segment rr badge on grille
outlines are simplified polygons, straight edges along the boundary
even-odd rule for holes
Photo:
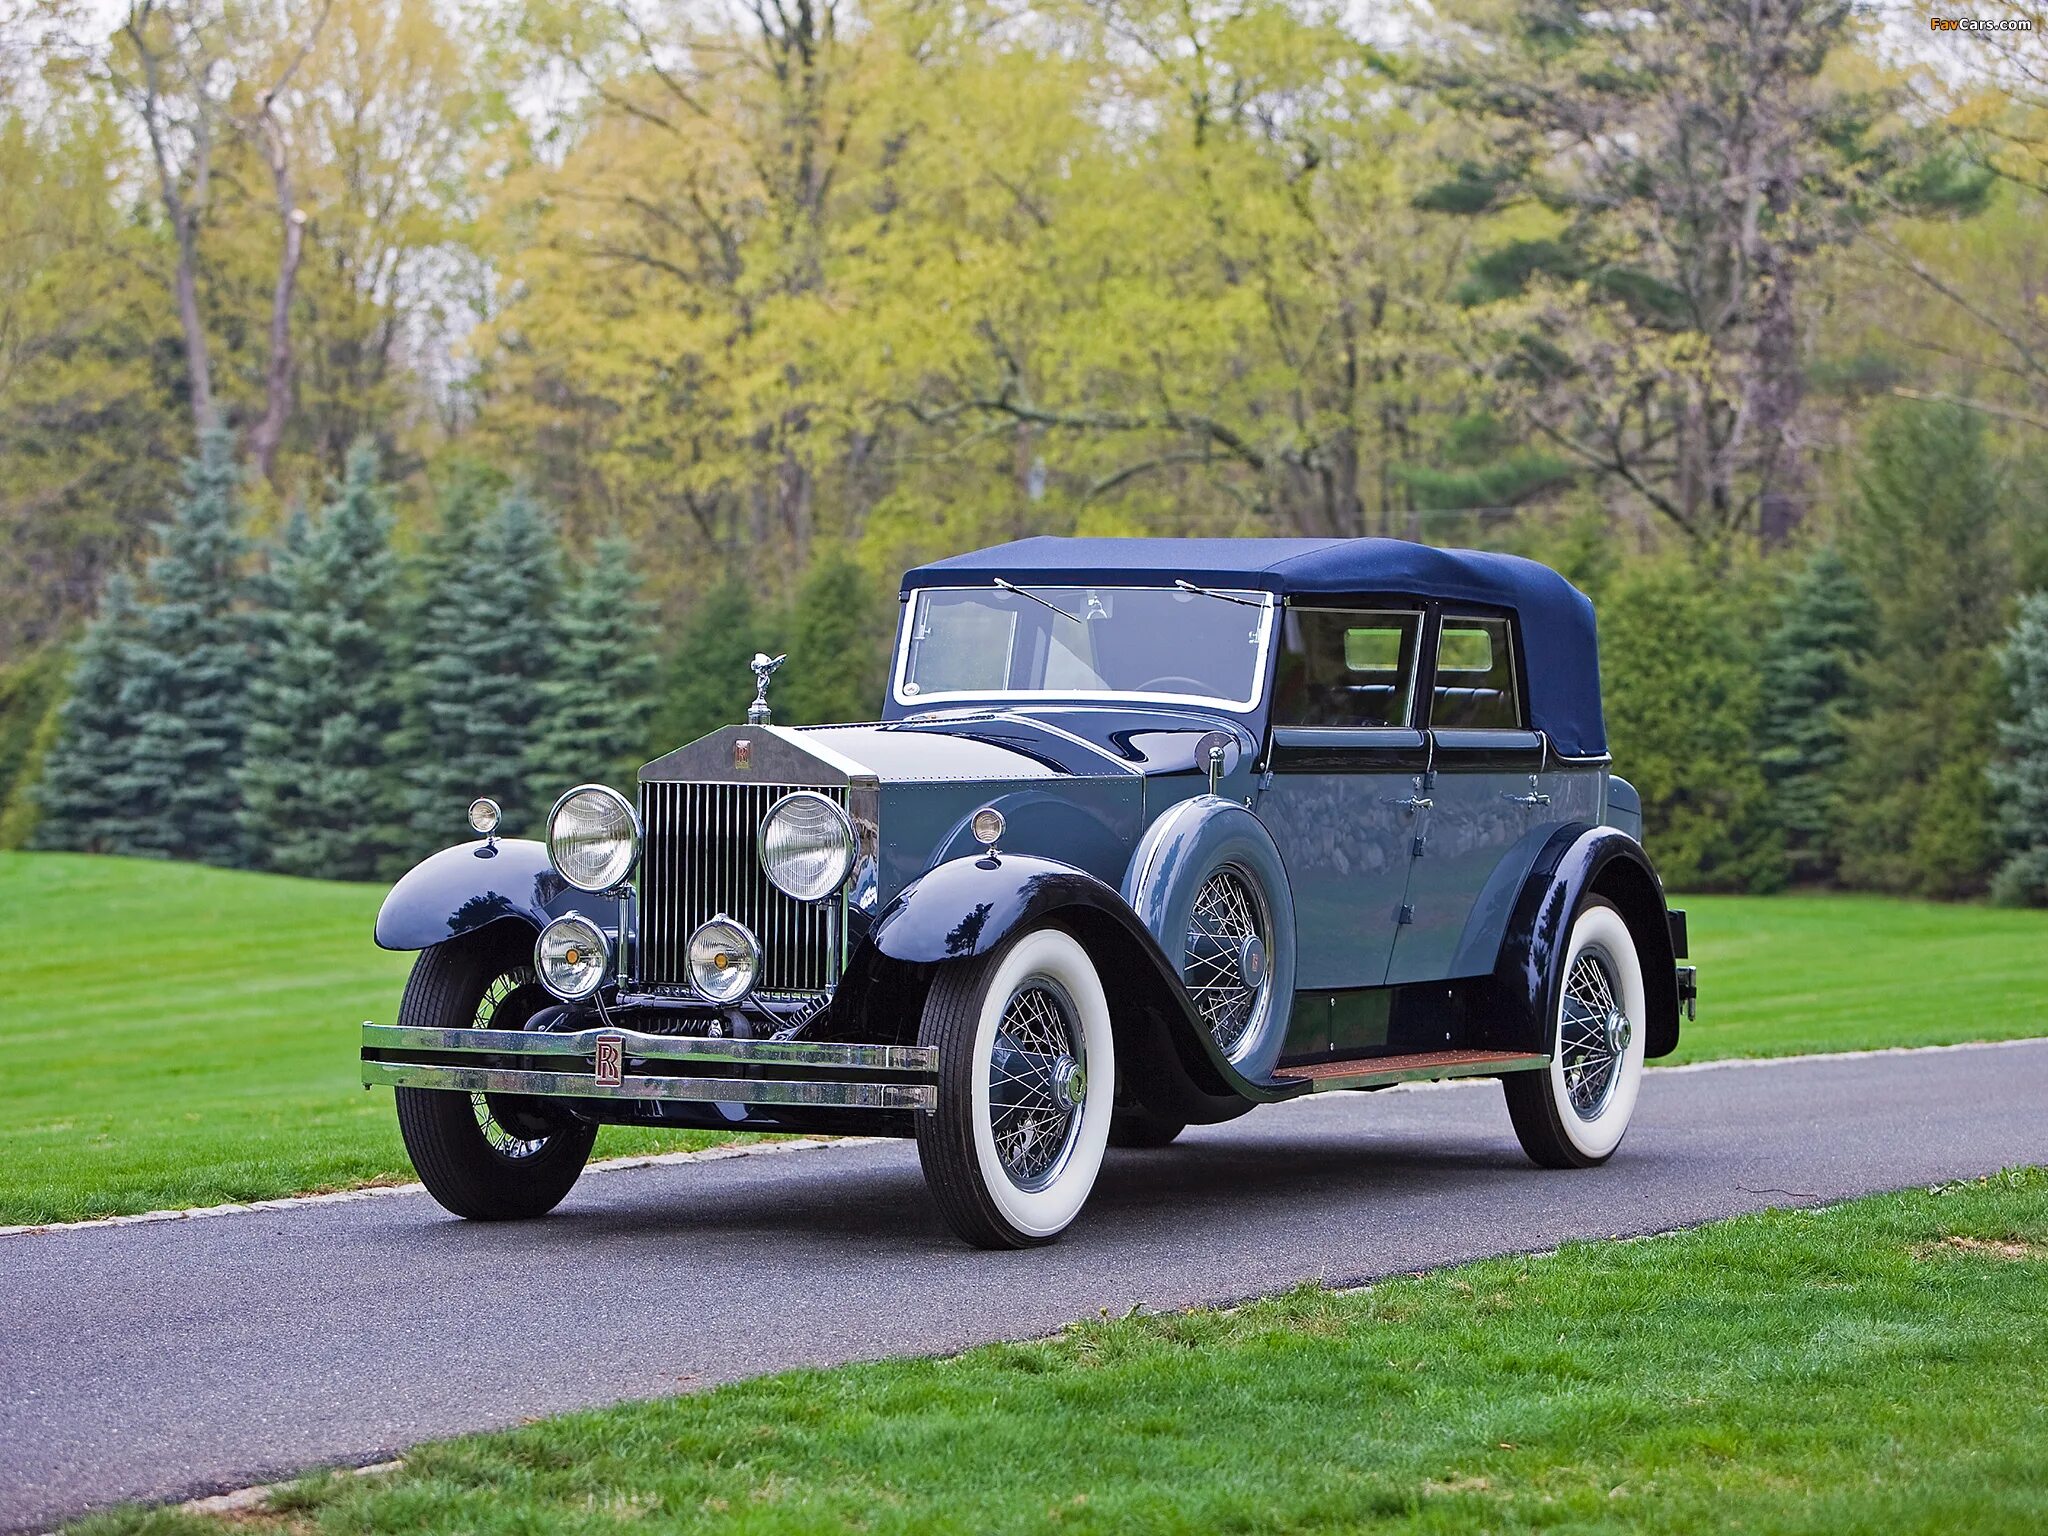
[[[624,1060],[623,1056],[624,1036],[614,1033],[605,1033],[597,1036],[595,1043],[594,1077],[597,1087],[622,1087]]]
[[[733,768],[737,771],[751,771],[751,741],[747,739],[735,740],[733,747]]]

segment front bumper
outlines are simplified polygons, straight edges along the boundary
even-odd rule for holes
[[[365,1023],[360,1037],[364,1086],[391,1086],[607,1101],[634,1100],[886,1110],[933,1110],[936,1106],[936,1047],[667,1036],[609,1027],[557,1033],[478,1029],[435,1029]]]

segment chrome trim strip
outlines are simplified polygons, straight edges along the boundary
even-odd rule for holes
[[[723,1039],[658,1035],[622,1029],[597,1029],[560,1033],[478,1029],[444,1029],[363,1023],[360,1043],[363,1049],[584,1057],[593,1056],[598,1035],[622,1036],[626,1056],[646,1059],[766,1064],[862,1071],[937,1072],[938,1047],[854,1043]]]
[[[929,1111],[936,1108],[936,1086],[928,1084],[776,1081],[739,1079],[626,1076],[618,1086],[600,1086],[590,1074],[371,1062],[364,1062],[364,1085],[611,1100],[662,1100]]]
[[[1408,1069],[1384,1070],[1365,1070],[1355,1074],[1311,1079],[1311,1091],[1315,1093],[1384,1086],[1408,1081],[1431,1081],[1473,1076],[1490,1077],[1515,1072],[1536,1070],[1549,1067],[1551,1057],[1547,1054],[1530,1054],[1525,1056],[1474,1063],[1458,1063]]]

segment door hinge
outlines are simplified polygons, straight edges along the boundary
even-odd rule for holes
[[[1397,925],[1405,925],[1412,924],[1414,919],[1414,909],[1412,904],[1404,904],[1400,907],[1397,919]]]
[[[1419,836],[1413,839],[1411,849],[1411,856],[1415,858],[1421,858],[1424,854],[1426,838]]]

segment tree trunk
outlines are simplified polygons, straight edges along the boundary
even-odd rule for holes
[[[212,388],[208,343],[199,306],[196,271],[197,259],[195,217],[185,210],[173,210],[178,252],[175,276],[175,293],[183,339],[195,429],[202,435],[220,426]]]
[[[272,174],[281,234],[281,247],[273,292],[265,382],[265,409],[251,436],[251,454],[265,479],[275,480],[275,462],[294,401],[295,359],[290,333],[291,307],[304,249],[306,215],[294,206],[288,160],[282,138],[266,119],[265,146]]]

